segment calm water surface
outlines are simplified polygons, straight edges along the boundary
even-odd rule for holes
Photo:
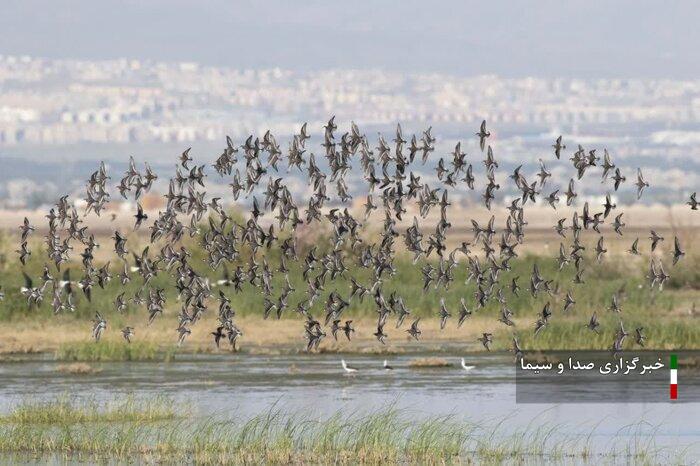
[[[360,370],[356,375],[346,375],[340,365],[340,356],[335,354],[303,355],[219,355],[182,356],[170,363],[152,362],[96,363],[101,372],[88,375],[75,375],[57,372],[58,363],[46,357],[0,363],[0,410],[8,412],[16,403],[26,400],[46,400],[67,395],[107,401],[131,394],[139,397],[165,395],[191,407],[198,416],[225,415],[233,418],[254,415],[275,405],[291,412],[307,412],[322,415],[343,411],[350,413],[370,411],[393,405],[417,417],[448,413],[467,420],[495,422],[506,417],[505,430],[513,431],[540,424],[558,424],[562,433],[587,434],[594,429],[593,443],[601,448],[607,448],[631,435],[630,424],[639,425],[637,431],[653,436],[656,446],[678,450],[687,448],[686,460],[693,463],[700,458],[700,403],[532,404],[515,404],[514,368],[511,354],[481,354],[468,356],[468,363],[477,367],[468,373],[459,368],[459,356],[439,355],[453,363],[452,368],[414,369],[407,366],[412,359],[430,354],[395,355],[388,358],[395,370],[382,370],[383,355],[346,355],[347,362]]]

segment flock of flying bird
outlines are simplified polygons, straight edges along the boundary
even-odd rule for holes
[[[447,246],[449,190],[476,189],[473,168],[458,142],[449,158],[439,158],[436,169],[439,185],[432,187],[410,168],[418,155],[424,165],[436,148],[431,128],[406,140],[398,124],[392,145],[380,134],[374,148],[354,123],[338,140],[334,117],[325,126],[322,147],[331,173],[321,171],[312,152],[306,155],[309,137],[306,124],[291,138],[286,157],[287,168],[306,172],[313,193],[304,207],[298,206],[278,170],[285,157],[274,136],[268,131],[261,139],[251,136],[239,147],[227,136],[226,146],[212,168],[229,183],[233,202],[241,196],[252,197],[249,216],[240,223],[230,217],[219,198],[205,198],[206,165],[194,165],[189,148],[180,157],[174,175],[168,182],[167,207],[151,220],[139,203],[158,177],[147,163],[141,172],[133,159],[117,186],[120,196],[137,202],[134,230],[144,229],[150,219],[150,245],[163,244],[155,254],[149,246],[141,251],[130,251],[127,236],[116,230],[112,238],[119,266],[94,265],[95,237],[81,219],[91,213],[99,217],[111,199],[107,183],[111,179],[103,162],[89,178],[82,217],[67,195],[60,198],[48,214],[48,233],[45,239],[48,260],[38,281],[26,275],[21,291],[30,306],[40,305],[48,289],[55,313],[75,311],[75,294],[81,291],[89,301],[96,287],[102,288],[114,278],[124,286],[137,275],[142,284],[133,296],[117,295],[113,303],[117,311],[124,312],[129,304],[146,308],[149,324],[162,315],[166,307],[166,290],[152,285],[152,279],[162,272],[172,277],[180,309],[177,342],[181,345],[214,299],[218,304],[218,326],[211,333],[217,348],[225,338],[234,350],[242,332],[236,323],[234,308],[226,292],[239,293],[245,285],[260,289],[264,296],[263,317],[281,317],[286,311],[303,315],[307,351],[317,349],[329,332],[336,341],[340,336],[350,340],[354,334],[353,321],[342,316],[353,300],[373,299],[378,317],[374,337],[383,344],[387,338],[385,327],[392,316],[398,329],[412,313],[399,294],[384,295],[383,283],[395,274],[396,241],[401,241],[416,263],[421,259],[424,288],[446,289],[454,279],[454,270],[465,257],[468,279],[477,285],[473,298],[462,298],[456,325],[461,326],[472,314],[492,301],[500,303],[500,324],[514,326],[506,295],[521,293],[517,277],[503,284],[499,275],[507,270],[525,236],[525,205],[541,198],[554,209],[560,201],[560,188],[546,195],[543,191],[551,175],[541,158],[537,180],[527,180],[520,165],[510,176],[521,195],[511,202],[504,228],[497,232],[494,215],[485,226],[472,220],[474,239],[448,252]],[[575,270],[574,287],[583,283],[585,245],[581,244],[581,231],[590,230],[600,234],[600,226],[608,221],[616,234],[623,235],[623,212],[607,220],[616,208],[609,193],[603,206],[589,206],[588,201],[570,218],[560,218],[554,230],[565,239],[570,231],[571,245],[561,244],[557,259],[560,270],[571,264]],[[579,146],[570,159],[576,174],[561,194],[569,206],[577,196],[575,182],[597,169],[615,192],[627,180],[605,149],[602,157]],[[488,210],[500,187],[494,176],[499,165],[488,141],[491,134],[483,121],[477,133],[487,180],[482,198]],[[332,226],[329,251],[321,253],[316,246],[300,255],[296,238],[297,226],[319,224],[326,221]],[[356,219],[345,206],[352,198],[345,178],[357,157],[368,188],[363,219]],[[186,236],[200,238],[211,270],[224,269],[223,279],[211,281],[192,266],[192,254],[180,241]],[[435,208],[441,216],[431,232],[422,232],[417,216],[403,232],[398,226],[412,201],[423,219]],[[294,290],[290,282],[287,261],[300,262],[307,287],[296,309],[287,304]],[[533,297],[558,291],[534,264],[527,288]],[[377,241],[371,242],[359,235],[362,225],[376,209],[383,211],[383,225]],[[329,282],[342,278],[350,283],[346,294],[331,290],[322,306],[323,317],[317,320],[312,309]],[[651,257],[648,278],[651,286],[661,288],[669,277],[660,258]],[[19,258],[24,266],[31,253],[27,239],[35,229],[25,217],[20,236]],[[68,269],[60,270],[76,248],[81,248],[82,276],[74,282]],[[548,301],[534,324],[535,334],[546,330],[554,311]],[[347,259],[372,273],[370,283],[361,283],[349,274]],[[92,335],[97,342],[109,326],[100,312],[96,312]],[[628,334],[621,320],[612,345],[613,352],[621,351]],[[442,298],[437,312],[442,330],[453,315]],[[420,318],[415,318],[404,331],[417,341],[421,337]],[[649,185],[638,168],[635,183],[638,199]],[[275,272],[283,275],[285,285],[277,296],[271,283]],[[279,248],[279,264],[270,265],[264,251],[271,248]],[[594,250],[598,262],[608,250],[601,234]],[[560,159],[566,148],[560,136],[553,145],[553,156]],[[671,262],[675,265],[685,254],[677,237]],[[573,291],[567,291],[562,311],[566,312],[576,303]],[[494,333],[485,333],[478,339],[486,350],[490,350]],[[585,327],[597,334],[600,326],[595,312]],[[134,327],[127,326],[120,331],[127,343],[135,337]],[[665,239],[652,230],[650,251]],[[644,347],[643,327],[635,329],[635,342]],[[511,344],[516,357],[523,355],[515,333]],[[612,296],[610,311],[621,313],[618,296]],[[337,203],[330,205],[329,185],[336,190]],[[640,254],[638,238],[629,248],[630,254]],[[697,211],[698,203],[694,192],[687,204]],[[268,212],[276,221],[260,220]],[[277,236],[282,230],[290,232],[283,240]],[[249,248],[250,254],[243,260],[242,248]],[[477,247],[484,251],[479,256],[470,249]]]

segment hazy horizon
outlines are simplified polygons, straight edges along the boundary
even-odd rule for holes
[[[120,2],[112,0],[102,2],[29,0],[7,2],[0,23],[3,33],[0,43],[0,54],[30,55],[39,57],[94,60],[130,58],[164,61],[192,61],[208,65],[247,68],[280,67],[300,71],[334,68],[380,69],[389,71],[436,72],[462,76],[481,75],[594,78],[598,77],[686,79],[700,74],[700,60],[692,60],[700,35],[695,26],[700,18],[700,10],[688,2],[654,4],[625,1],[612,3],[587,1],[522,3],[445,1],[427,8],[423,2],[409,1],[396,4],[363,0],[349,5],[314,1],[301,4],[282,2],[239,2],[209,1],[204,5],[189,1]]]

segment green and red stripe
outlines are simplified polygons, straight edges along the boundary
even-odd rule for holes
[[[677,400],[678,397],[677,372],[678,367],[677,356],[676,354],[671,354],[670,357],[670,400]]]

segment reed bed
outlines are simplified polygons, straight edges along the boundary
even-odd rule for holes
[[[592,446],[593,430],[581,435],[565,435],[560,425],[531,425],[514,432],[505,432],[506,418],[498,422],[476,422],[460,419],[453,415],[414,419],[410,414],[390,406],[375,412],[347,415],[340,412],[321,418],[308,414],[286,414],[277,406],[247,419],[177,417],[173,402],[144,412],[138,411],[152,405],[130,401],[125,405],[99,410],[89,404],[77,404],[64,401],[50,403],[21,405],[0,419],[0,452],[6,455],[49,455],[74,456],[127,461],[171,462],[192,462],[200,464],[241,463],[284,463],[399,464],[491,463],[514,462],[520,464],[559,464],[572,460],[594,464],[615,459],[640,463],[652,463],[678,456],[655,446],[647,426],[642,423],[629,426],[627,433],[622,431],[608,450],[600,451]]]
[[[123,399],[107,403],[101,403],[93,399],[86,399],[78,400],[67,396],[63,396],[57,399],[43,402],[29,401],[24,401],[6,414],[0,416],[0,423],[6,425],[43,425],[54,426],[87,423],[136,422],[149,422],[171,420],[177,418],[177,412],[172,400],[165,397],[153,397],[146,400],[139,400],[132,396],[128,396]]]

